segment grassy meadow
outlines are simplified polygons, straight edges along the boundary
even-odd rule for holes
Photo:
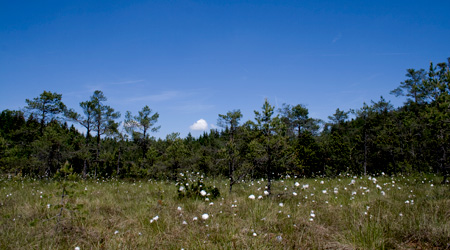
[[[3,176],[0,180],[0,249],[7,249],[450,249],[450,188],[448,184],[439,184],[442,178],[430,175],[358,177],[349,176],[309,179],[286,177],[272,183],[272,195],[264,194],[266,181],[261,179],[245,181],[233,186],[233,192],[229,193],[226,179],[203,178],[198,173],[183,173],[180,183],[166,181],[101,179],[84,181],[47,181]],[[179,197],[199,180],[205,187],[217,187],[221,195],[214,199],[210,193],[202,192],[192,197]]]

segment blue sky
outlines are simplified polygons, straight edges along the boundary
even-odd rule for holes
[[[239,108],[244,115],[243,122],[254,118],[253,111],[261,108],[265,98],[278,107],[283,103],[307,105],[311,117],[325,120],[338,108],[345,110],[361,108],[362,104],[383,96],[397,107],[404,100],[388,94],[405,79],[406,68],[428,68],[430,61],[443,63],[450,54],[450,1],[179,1],[0,1],[0,110],[24,108],[26,99],[36,97],[45,90],[61,93],[66,105],[80,112],[79,103],[88,99],[96,89],[102,90],[108,99],[106,103],[122,113],[122,121],[127,110],[135,114],[146,105],[160,114],[160,132],[153,135],[163,137],[172,132],[179,132],[183,138],[191,131],[194,136],[202,132],[191,129],[193,124],[202,118],[210,128],[216,125],[218,115]]]

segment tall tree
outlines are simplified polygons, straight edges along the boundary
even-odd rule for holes
[[[254,111],[256,123],[254,128],[259,132],[259,136],[254,140],[253,145],[254,149],[262,153],[261,157],[264,170],[268,181],[267,184],[267,191],[271,194],[271,184],[275,173],[279,173],[276,168],[277,166],[281,165],[283,159],[284,159],[283,155],[286,144],[285,127],[278,115],[274,117],[274,106],[271,105],[266,98],[261,111]]]
[[[239,123],[240,119],[242,118],[242,114],[240,110],[229,111],[226,115],[219,114],[218,123],[219,126],[226,129],[228,131],[229,137],[228,141],[226,145],[227,157],[228,165],[229,169],[228,174],[230,182],[229,191],[231,193],[233,185],[241,178],[237,177],[236,179],[234,175],[238,159],[239,152],[235,141],[235,137]]]
[[[331,116],[328,116],[328,118],[333,124],[338,125],[344,123],[348,118],[348,114],[351,112],[346,112],[339,109],[339,108],[335,110],[337,111]]]
[[[86,128],[85,143],[83,150],[83,159],[84,157],[83,164],[83,169],[82,174],[85,179],[87,174],[89,152],[88,154],[89,149],[89,145],[91,134],[90,134],[94,126],[94,122],[95,108],[96,103],[92,96],[91,99],[80,103],[80,107],[82,108],[84,115],[79,114],[72,109],[68,110],[66,113],[66,115],[69,119],[78,123],[85,128]]]
[[[418,105],[424,101],[423,88],[423,82],[426,74],[424,69],[417,70],[413,69],[407,69],[406,77],[410,78],[401,83],[399,87],[391,91],[391,93],[398,97],[399,96],[407,96],[409,102],[413,102]]]
[[[96,161],[98,165],[99,159],[100,151],[101,135],[111,135],[117,131],[119,124],[113,120],[120,118],[120,112],[115,112],[114,109],[109,106],[103,103],[108,100],[104,95],[102,91],[96,90],[91,98],[91,100],[93,107],[93,118],[94,124],[92,131],[96,132]]]
[[[348,171],[352,168],[349,165],[352,159],[352,153],[355,146],[350,143],[350,137],[348,127],[346,121],[350,112],[343,111],[338,108],[332,116],[328,116],[329,122],[325,123],[325,127],[322,133],[321,139],[322,147],[327,155],[324,160],[323,172],[330,171],[334,172],[334,174],[345,171]]]
[[[307,125],[309,118],[308,116],[309,112],[307,108],[300,104],[294,106],[287,104],[283,104],[279,111],[282,116],[281,118],[282,120],[287,126],[291,134],[296,134],[298,138],[299,137],[300,137],[302,133],[307,127]]]
[[[363,120],[362,132],[361,139],[362,137],[363,147],[363,171],[365,177],[367,173],[367,167],[369,148],[370,127],[369,116],[371,115],[372,111],[371,107],[364,103],[362,108],[356,111],[355,112],[356,115]]]
[[[397,171],[397,159],[399,155],[398,148],[399,143],[398,136],[398,127],[395,126],[395,111],[393,106],[388,100],[387,102],[382,96],[378,102],[371,101],[370,114],[369,119],[366,124],[367,131],[369,132],[370,151],[373,152],[369,155],[372,167],[372,172],[381,172],[392,173]]]
[[[311,169],[317,167],[317,159],[319,152],[317,144],[314,137],[319,131],[319,120],[310,118],[308,109],[303,105],[299,104],[294,106],[287,104],[283,104],[282,108],[279,111],[281,115],[281,119],[287,128],[288,136],[290,137],[289,144],[292,157],[289,157],[288,165],[292,167],[291,171],[298,174],[304,173],[307,168]]]
[[[72,120],[77,122],[81,125],[86,128],[86,141],[88,140],[91,135],[90,134],[92,130],[94,125],[94,121],[95,107],[96,103],[92,100],[92,96],[90,100],[80,103],[80,107],[82,108],[84,115],[79,114],[72,109],[68,110],[66,114],[67,117]]]
[[[60,114],[62,114],[66,109],[66,107],[62,101],[62,95],[53,92],[45,91],[38,96],[40,97],[33,98],[33,100],[26,99],[27,106],[25,107],[35,118],[38,117],[40,121],[40,133],[43,134],[43,129],[46,123],[54,119],[58,119]]]
[[[146,155],[148,150],[149,138],[149,132],[157,132],[160,128],[160,126],[155,126],[156,122],[158,121],[159,115],[157,112],[153,114],[151,109],[146,105],[141,111],[139,111],[137,116],[132,116],[131,112],[127,111],[125,120],[124,124],[126,131],[132,134],[134,140],[138,142],[142,150],[142,154],[144,159],[146,159]]]
[[[41,176],[50,177],[60,168],[65,161],[69,160],[72,151],[71,146],[67,141],[69,137],[67,126],[61,126],[58,122],[54,121],[47,125],[44,129],[43,135],[31,143],[32,151],[30,162],[34,167],[36,173]]]
[[[166,142],[168,145],[162,157],[162,163],[166,170],[166,172],[171,179],[176,179],[179,172],[184,170],[185,164],[189,154],[183,140],[179,137],[179,133],[172,133],[166,136]]]
[[[426,107],[424,116],[427,118],[427,126],[432,132],[432,141],[436,146],[436,158],[438,159],[439,171],[443,172],[444,178],[443,182],[444,184],[450,173],[450,160],[448,154],[450,143],[450,58],[448,58],[448,63],[439,63],[437,68],[433,68],[431,63],[430,68],[429,77],[426,82],[427,82],[433,87],[430,89],[435,89],[437,90],[432,92],[434,93],[434,98],[430,104]]]

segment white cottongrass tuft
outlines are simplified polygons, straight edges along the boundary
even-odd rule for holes
[[[264,192],[264,195],[269,195],[269,193],[266,189]]]
[[[294,185],[297,187],[301,185],[297,182],[296,181]]]
[[[157,215],[151,219],[150,222],[151,223],[152,223],[158,220],[159,218],[159,216]]]
[[[207,220],[209,217],[209,215],[205,213],[205,214],[202,215],[202,219],[205,220]]]
[[[206,196],[206,194],[207,194],[205,190],[201,190],[200,193],[202,196]]]
[[[255,195],[252,194],[248,196],[249,199],[254,200],[255,200]]]

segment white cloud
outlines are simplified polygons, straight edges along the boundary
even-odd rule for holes
[[[203,119],[201,119],[199,120],[190,126],[190,129],[196,131],[204,131],[208,129],[208,125],[206,121]]]

